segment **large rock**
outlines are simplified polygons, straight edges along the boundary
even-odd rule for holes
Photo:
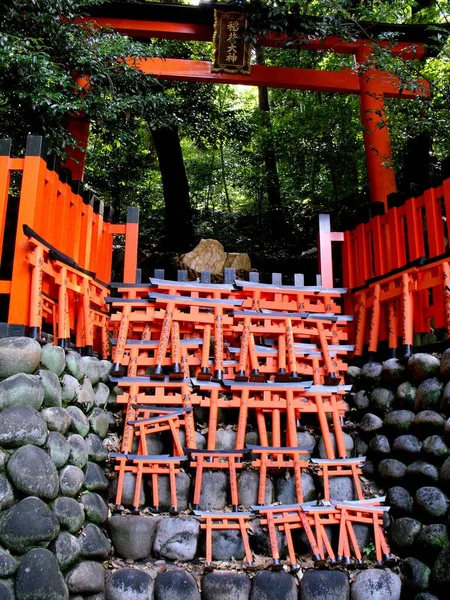
[[[72,595],[79,594],[85,595],[103,592],[105,588],[105,571],[102,564],[94,561],[83,561],[74,566],[66,575],[66,580],[69,590]]]
[[[85,356],[81,358],[81,363],[84,374],[90,381],[94,386],[98,383],[100,379],[100,367],[98,358],[90,356]]]
[[[387,484],[392,485],[400,485],[405,477],[406,471],[406,466],[401,462],[395,459],[383,459],[378,465],[378,474],[382,481]]]
[[[85,476],[82,470],[78,467],[72,465],[68,465],[61,470],[59,476],[59,486],[60,492],[63,496],[67,496],[73,498],[78,495],[85,481]]]
[[[240,504],[247,507],[258,504],[258,500],[259,480],[260,476],[258,472],[252,470],[250,471],[243,471],[238,478],[238,495]],[[273,486],[272,481],[268,476],[266,479],[266,486],[264,504],[271,504],[273,496]]]
[[[225,572],[216,571],[205,575],[202,580],[202,600],[248,600],[250,595],[251,585],[250,579],[246,574],[227,571]]]
[[[42,381],[38,376],[20,373],[12,376],[0,382],[0,409],[22,406],[29,406],[37,410],[41,408],[44,398],[44,387]]]
[[[214,275],[222,275],[227,256],[221,243],[216,240],[210,239],[202,239],[198,245],[190,252],[181,256],[180,264],[180,268],[185,269],[189,269],[198,274],[204,271],[209,271]]]
[[[410,493],[404,488],[400,486],[395,486],[388,489],[386,496],[386,502],[389,507],[390,505],[390,513],[395,517],[409,516],[413,510],[413,499]]]
[[[186,472],[180,472],[175,477],[176,487],[177,509],[179,511],[183,511],[187,509],[189,504],[189,495],[191,483],[191,478]],[[168,475],[161,475],[158,478],[159,509],[163,511],[168,511],[172,509],[172,503],[170,487],[170,480]],[[149,487],[151,491],[153,488],[151,478],[149,478]]]
[[[28,444],[33,444],[37,446],[43,446],[47,439],[48,430],[46,422],[40,414],[33,408],[29,406],[16,406],[8,408],[0,412],[0,445],[7,448],[16,448]]]
[[[94,391],[94,402],[97,407],[102,408],[106,408],[110,394],[110,390],[109,390],[108,386],[103,383],[99,382],[96,387]]]
[[[391,541],[393,548],[400,552],[404,555],[411,549],[417,537],[422,529],[422,524],[415,519],[407,517],[403,517],[396,520],[391,526],[389,532]]]
[[[4,474],[0,474],[0,510],[4,510],[9,507],[13,505],[15,500],[14,491],[8,479]]]
[[[401,409],[413,410],[414,406],[417,389],[411,382],[407,381],[400,384],[397,389],[396,394],[397,399],[399,400],[399,404]]]
[[[45,449],[48,453],[53,461],[57,469],[61,468],[66,464],[69,459],[70,451],[70,447],[68,442],[66,438],[58,432],[52,431],[48,433],[47,443]]]
[[[181,570],[174,570],[162,573],[156,578],[155,585],[155,600],[177,600],[181,599],[186,600],[200,600],[200,594],[195,580],[192,575],[185,571]]]
[[[436,412],[431,410],[423,410],[416,415],[413,424],[413,430],[419,439],[424,439],[431,435],[442,435],[443,429],[445,424],[445,420],[443,416]]]
[[[412,557],[408,557],[402,562],[403,582],[403,593],[410,595],[414,595],[428,589],[429,585],[430,569],[429,567],[417,559]]]
[[[124,568],[118,570],[110,575],[107,579],[105,591],[105,600],[148,600],[153,598],[154,582],[148,573],[140,570],[128,568]],[[181,600],[184,596],[180,595],[177,597]]]
[[[369,408],[369,404],[370,402],[368,393],[364,390],[359,390],[354,394],[353,399],[353,403],[355,407],[356,408],[361,411],[365,411]]]
[[[439,554],[442,550],[450,544],[450,539],[448,534],[446,525],[437,523],[439,524],[431,524],[423,527],[422,531],[418,535],[416,539],[415,548],[416,554],[427,564],[433,565]]]
[[[227,505],[228,497],[229,483],[227,474],[222,471],[205,471],[203,475],[200,500],[200,510],[222,510]]]
[[[108,512],[109,510],[107,505],[101,496],[92,492],[82,494],[80,501],[84,508],[86,519],[98,525],[105,523],[108,517]]]
[[[252,590],[250,596],[250,600],[298,600],[297,588],[293,576],[282,571],[270,571],[264,570],[256,573],[253,582]]]
[[[90,523],[86,525],[83,531],[81,556],[86,559],[99,560],[103,560],[107,559],[111,551],[111,543],[102,532],[97,525]]]
[[[53,511],[59,522],[61,527],[68,530],[71,533],[77,533],[83,526],[85,518],[84,510],[82,505],[72,498],[64,497],[58,497],[53,504]]]
[[[375,460],[379,460],[385,458],[390,455],[391,450],[388,438],[383,435],[375,435],[370,442],[368,448],[369,455]]]
[[[216,436],[216,450],[234,450],[236,447],[236,440],[237,434],[234,430],[230,429],[218,429]]]
[[[1,548],[0,549],[0,578],[5,578],[13,576],[17,570],[19,565],[19,561],[18,561],[8,552]]]
[[[136,560],[144,559],[150,556],[157,525],[160,519],[159,517],[154,517],[131,515],[113,515],[108,522],[108,526],[111,539],[115,549],[115,553],[122,558]]]
[[[246,253],[242,253],[228,252],[225,263],[223,268],[232,268],[238,271],[251,271],[251,263],[249,255]]]
[[[423,381],[418,387],[415,400],[414,410],[417,412],[425,410],[432,410],[439,408],[443,385],[437,378],[430,378]]]
[[[424,459],[434,464],[441,464],[448,456],[450,452],[449,448],[445,444],[441,436],[435,435],[430,436],[424,440],[422,448],[422,454]]]
[[[21,373],[31,374],[38,368],[41,355],[41,347],[37,341],[29,338],[21,337],[0,338],[0,378],[5,379],[13,375]]]
[[[108,487],[108,481],[105,476],[103,470],[97,464],[92,462],[88,462],[85,475],[85,479],[84,483],[85,487],[88,491],[97,492],[106,490]]]
[[[94,408],[89,416],[89,422],[91,430],[96,434],[102,439],[106,437],[108,430],[109,425],[107,413],[103,410],[98,407]],[[156,452],[152,445],[159,436],[153,435],[147,435],[147,449],[150,454],[158,454],[162,453],[163,447],[163,443],[161,440],[161,450]]]
[[[431,589],[441,598],[447,598],[450,585],[450,544],[440,552],[432,570],[431,579]]]
[[[69,459],[69,463],[82,469],[85,467],[88,461],[88,446],[86,441],[81,435],[77,434],[73,434],[68,437],[68,441],[70,449]]]
[[[60,383],[57,375],[50,371],[43,370],[39,370],[38,374],[42,382],[44,390],[44,395],[43,404],[48,407],[56,406],[57,407],[61,407],[62,403],[62,392]]]
[[[26,494],[40,498],[51,499],[57,497],[59,484],[58,475],[55,465],[47,453],[43,450],[33,445],[25,445],[15,451],[9,460],[7,466],[8,475],[15,487]]]
[[[286,479],[285,475],[278,477],[275,483],[275,493],[276,501],[285,504],[293,504],[297,503],[295,488],[295,481],[293,475]],[[317,497],[315,485],[312,476],[305,472],[303,472],[301,477],[303,492],[303,498],[304,502],[311,501]]]
[[[398,385],[405,381],[406,377],[406,368],[399,359],[392,358],[387,360],[382,363],[382,379],[390,388],[395,389],[399,386]]]
[[[398,575],[388,570],[368,569],[358,573],[351,588],[351,600],[399,600],[401,592],[401,581]]]
[[[343,432],[343,438],[346,451],[348,457],[351,457],[353,455],[354,443],[353,438],[349,435]],[[320,458],[327,458],[323,437],[320,437],[317,448],[319,453]],[[329,433],[328,437],[336,454],[336,456],[340,456],[339,455],[334,433]]]
[[[127,472],[124,477],[121,502],[123,506],[134,506],[134,498],[136,482],[136,477],[133,473]],[[116,499],[118,478],[115,478],[109,487],[108,494],[110,501],[115,503]],[[145,493],[144,486],[141,486],[139,501],[139,507],[144,506],[145,502]]]
[[[82,538],[78,538],[67,531],[62,531],[56,539],[50,544],[49,548],[55,555],[61,570],[66,570],[78,560],[81,554],[81,547]]]
[[[350,591],[349,581],[346,573],[338,571],[329,571],[309,569],[305,572],[300,584],[300,600],[348,600]]]
[[[390,437],[393,437],[405,434],[408,432],[414,421],[415,417],[414,411],[406,410],[402,409],[393,411],[386,416],[384,420],[384,426],[387,433]]]
[[[84,371],[82,366],[81,357],[79,353],[71,351],[66,352],[66,371],[74,377],[79,381],[84,377]]]
[[[442,521],[447,513],[449,501],[448,499],[438,487],[426,486],[418,489],[415,495],[415,507],[419,516],[427,523],[434,523]]]
[[[406,472],[406,476],[405,478],[408,488],[413,489],[417,489],[424,486],[437,484],[439,479],[439,473],[435,466],[422,460],[418,460],[408,465]]]
[[[83,437],[86,437],[89,432],[89,422],[85,414],[81,410],[81,409],[75,406],[68,406],[66,411],[70,418],[71,422],[70,429],[74,432],[79,434]]]
[[[155,539],[153,549],[156,555],[165,558],[172,560],[188,561],[194,559],[196,553],[200,530],[200,524],[196,519],[190,518],[181,518],[177,519],[164,519],[160,520],[157,526]]]
[[[252,550],[254,550],[256,554],[266,556],[271,556],[271,545],[267,527],[261,525],[261,519],[254,519],[252,522],[252,527],[253,535],[250,536],[250,543]],[[276,532],[277,542],[281,559],[285,557],[287,553],[287,544],[285,534],[277,528]],[[309,551],[309,547],[305,551],[305,552]]]
[[[42,347],[41,360],[40,362],[50,371],[59,376],[63,373],[66,363],[66,357],[64,349],[58,346],[55,346],[51,344],[47,344]]]
[[[245,552],[240,531],[234,530],[229,531],[225,530],[223,531],[212,531],[212,556],[213,560],[222,561],[231,561],[232,559],[241,560],[245,557]]]
[[[14,600],[15,596],[14,595],[14,581],[12,580],[6,580],[2,582],[0,582],[0,600]]]
[[[55,431],[60,433],[63,435],[67,432],[69,428],[71,423],[71,419],[65,408],[59,407],[50,407],[45,409],[40,413],[47,423],[47,426],[50,431]]]
[[[69,600],[69,594],[67,586],[61,573],[55,556],[49,550],[37,548],[30,551],[24,556],[18,569],[15,590],[17,600],[53,600]]]
[[[386,388],[375,388],[370,395],[370,408],[376,413],[384,415],[388,413],[392,408],[394,401],[395,397],[392,391]]]
[[[104,359],[99,361],[99,368],[100,382],[104,383],[108,383],[110,374],[112,369],[112,362]]]
[[[415,435],[408,434],[406,435],[401,435],[395,439],[392,447],[393,455],[399,460],[400,460],[406,464],[409,464],[418,459],[422,448],[422,444]]]
[[[371,413],[366,413],[362,419],[360,423],[360,430],[363,435],[370,436],[381,431],[383,427],[383,422],[381,418]]]
[[[0,523],[0,542],[13,552],[24,553],[33,547],[45,545],[52,540],[56,538],[59,532],[59,523],[57,518],[44,502],[38,498],[34,497],[28,497],[23,500],[6,511],[2,516]]]
[[[74,377],[66,373],[63,375],[61,383],[62,387],[61,393],[62,395],[62,400],[66,404],[75,403],[81,390],[81,386],[78,380]]]
[[[85,377],[82,385],[77,397],[77,404],[81,406],[83,411],[87,413],[92,409],[95,403],[95,395],[92,384],[89,378]]]
[[[410,357],[408,361],[408,368],[414,380],[418,382],[422,381],[428,378],[437,376],[440,368],[440,361],[435,357],[429,354],[423,353],[417,353]]]

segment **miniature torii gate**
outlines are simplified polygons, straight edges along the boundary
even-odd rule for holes
[[[153,58],[140,60],[133,64],[147,74],[163,80],[234,84],[338,93],[359,95],[368,177],[372,202],[381,202],[387,209],[387,196],[396,191],[395,173],[390,163],[392,154],[389,130],[385,125],[385,97],[392,97],[405,99],[431,95],[428,81],[422,81],[418,91],[403,90],[397,77],[371,67],[372,53],[372,40],[363,36],[357,40],[347,41],[335,36],[312,40],[308,37],[299,35],[298,40],[302,48],[310,50],[326,50],[342,54],[353,54],[364,72],[358,75],[354,70],[327,71],[252,65],[249,74],[221,72],[212,72],[210,62],[167,58],[163,59]],[[146,3],[115,2],[92,8],[90,15],[86,20],[95,22],[100,26],[108,26],[125,35],[141,39],[159,38],[192,41],[214,41],[214,9],[232,11],[237,9],[230,5],[208,3],[197,6],[183,6]],[[395,30],[402,35],[402,41],[394,44],[388,41],[376,41],[379,45],[387,47],[393,54],[405,60],[420,59],[425,55],[426,47],[423,27],[370,25],[372,34],[377,35]],[[81,147],[86,147],[89,133],[89,123],[81,118],[73,118],[68,126]],[[67,164],[71,169],[75,179],[83,179],[84,153],[77,149],[70,150]],[[287,40],[286,35],[270,34],[257,41],[262,46],[282,46]]]

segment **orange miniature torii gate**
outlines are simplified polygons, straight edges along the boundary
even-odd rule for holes
[[[310,50],[326,50],[342,54],[353,54],[363,72],[359,74],[351,69],[336,71],[325,71],[253,65],[249,74],[212,72],[210,62],[167,58],[163,59],[144,59],[131,63],[144,72],[160,80],[234,84],[305,90],[359,95],[369,183],[372,202],[381,202],[387,209],[387,196],[396,191],[395,173],[390,163],[392,153],[388,126],[379,126],[385,122],[385,97],[391,97],[407,99],[430,94],[429,82],[420,81],[420,89],[414,92],[402,89],[399,79],[385,72],[372,68],[372,41],[363,35],[357,40],[348,41],[335,36],[316,39],[299,35],[297,40],[299,47]],[[233,12],[237,8],[229,5],[202,4],[198,7],[147,3],[116,2],[112,4],[91,8],[91,16],[84,18],[103,27],[108,26],[122,34],[140,39],[149,40],[153,38],[212,42],[214,34],[214,8]],[[411,33],[413,40],[394,43],[381,40],[376,44],[387,48],[393,54],[405,60],[420,59],[426,54],[423,28],[414,27]],[[77,117],[68,126],[81,147],[86,147],[89,128],[88,123]],[[80,150],[69,151],[67,165],[72,169],[75,179],[83,179],[84,159]],[[282,46],[288,39],[285,34],[269,34],[257,41],[262,46]],[[371,25],[371,31],[376,35],[395,30],[402,34],[403,41],[411,30],[400,26]]]

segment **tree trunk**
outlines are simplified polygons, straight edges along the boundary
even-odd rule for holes
[[[194,242],[194,236],[189,191],[189,186],[186,174],[178,132],[177,128],[164,127],[156,130],[152,130],[152,136],[158,158],[162,179],[165,209],[166,249],[170,251],[183,252],[190,250]]]
[[[272,232],[275,236],[282,231],[283,219],[284,221],[279,178],[276,159],[275,147],[273,138],[270,114],[270,105],[268,87],[258,87],[259,101],[259,108],[261,112],[261,122],[265,132],[265,141],[263,150],[264,154],[265,174],[265,180],[268,199],[271,222]],[[264,56],[262,48],[256,47],[256,61],[258,65],[264,65]]]

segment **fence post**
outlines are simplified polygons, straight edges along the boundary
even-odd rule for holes
[[[30,271],[30,266],[27,256],[31,251],[29,246],[28,239],[23,230],[23,225],[26,224],[33,228],[35,224],[35,215],[43,196],[46,165],[44,158],[44,146],[42,137],[36,136],[29,136],[27,140],[19,207],[14,255],[9,313],[8,320],[10,324],[29,325],[31,280]]]
[[[125,238],[124,280],[124,283],[136,283],[137,258],[138,246],[139,220],[139,208],[131,206],[127,210],[127,218]]]

